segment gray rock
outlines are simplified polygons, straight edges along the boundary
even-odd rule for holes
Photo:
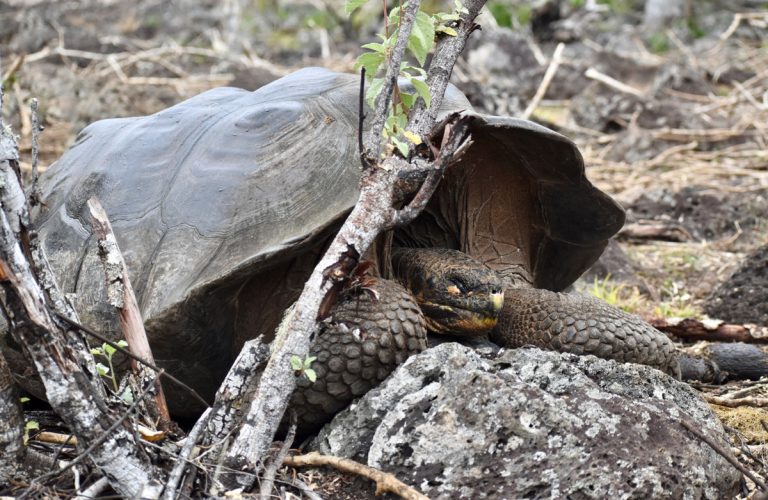
[[[490,360],[456,343],[443,344],[409,359],[389,379],[339,415],[322,430],[311,446],[323,452],[348,457],[387,471],[436,498],[595,498],[611,497],[726,498],[736,494],[740,475],[719,455],[680,425],[682,419],[725,446],[722,427],[694,390],[656,370],[647,367],[528,348],[508,351]]]

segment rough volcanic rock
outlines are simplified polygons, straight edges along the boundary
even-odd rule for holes
[[[679,424],[684,420],[723,445],[722,428],[707,406],[690,387],[651,368],[529,348],[507,351],[490,360],[465,347],[449,342],[411,358],[382,385],[343,412],[321,431],[312,446],[326,453],[353,458],[393,473],[433,498],[616,498],[728,498],[738,490],[739,474],[723,458]]]
[[[724,282],[717,287],[705,305],[705,309],[708,315],[725,321],[737,323],[753,323],[763,325],[768,325],[768,244],[748,255],[740,267]]]

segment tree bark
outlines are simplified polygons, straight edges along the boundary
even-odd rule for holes
[[[130,350],[134,355],[154,365],[155,361],[149,344],[141,315],[129,277],[126,265],[106,213],[98,200],[92,198],[87,201],[90,214],[93,220],[93,229],[99,243],[99,255],[105,270],[106,286],[109,303],[118,310],[121,329]],[[171,419],[160,379],[146,366],[132,359],[131,368],[138,378],[140,387],[148,380],[155,378],[152,404],[147,404],[152,420],[158,420],[158,427],[166,432],[170,429]]]
[[[49,311],[47,298],[37,280],[29,263],[30,254],[27,205],[18,198],[22,192],[17,175],[10,163],[19,157],[14,138],[0,123],[0,197],[4,208],[0,213],[0,285],[5,292],[4,305],[7,312],[10,332],[37,369],[45,387],[48,401],[70,428],[83,448],[103,437],[117,419],[115,413],[107,407],[96,384],[100,384],[95,369],[90,371],[93,361],[89,353],[67,342],[65,332],[53,319]],[[139,494],[156,474],[148,458],[127,427],[121,426],[112,431],[92,453],[90,458],[110,480],[111,485],[121,494],[129,497]]]

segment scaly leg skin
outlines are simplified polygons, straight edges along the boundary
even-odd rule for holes
[[[675,347],[666,336],[634,315],[629,314],[598,299],[587,295],[558,293],[537,289],[507,289],[505,291],[505,301],[497,326],[490,334],[491,340],[505,347],[535,346],[541,348],[582,355],[591,354],[605,359],[642,364],[654,367],[680,379],[680,368]]]
[[[347,405],[376,386],[409,357],[426,349],[426,328],[422,314],[412,297],[403,287],[392,281],[377,279],[367,287],[373,292],[360,291],[348,293],[336,304],[330,319],[324,326],[310,349],[310,355],[317,358],[311,366],[318,378],[313,384],[305,376],[300,376],[297,389],[292,397],[291,407],[296,411],[300,435],[314,432]]]

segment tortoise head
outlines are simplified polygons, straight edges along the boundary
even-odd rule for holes
[[[501,280],[497,274],[482,263],[459,251],[440,248],[421,249],[417,248],[400,248],[393,251],[392,266],[395,277],[412,292],[424,315],[428,328],[436,333],[469,336],[476,336],[486,333],[495,326],[504,300]]]
[[[461,250],[488,266],[502,277],[504,288],[531,287],[561,291],[573,282],[600,257],[608,241],[624,224],[624,211],[614,200],[591,184],[586,177],[583,159],[574,143],[557,133],[528,121],[511,118],[495,117],[468,112],[472,118],[471,129],[472,144],[460,159],[449,166],[434,196],[416,220],[395,232],[395,241],[401,247],[440,247]]]

